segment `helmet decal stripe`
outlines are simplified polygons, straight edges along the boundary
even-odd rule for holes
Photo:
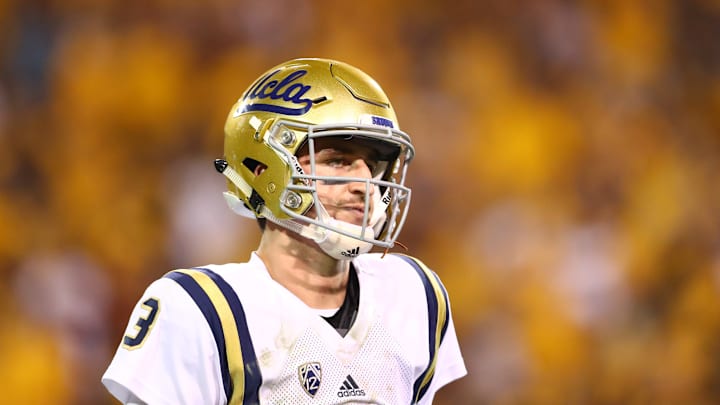
[[[280,114],[291,115],[302,115],[310,110],[311,104],[303,108],[295,108],[282,107],[274,105],[268,104],[257,103],[253,104],[247,105],[243,108],[242,113],[254,111],[263,111],[276,113]]]

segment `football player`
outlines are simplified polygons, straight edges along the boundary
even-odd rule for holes
[[[410,206],[411,190],[404,184],[408,166],[415,153],[410,137],[399,129],[396,115],[385,93],[371,77],[347,63],[323,59],[296,59],[273,67],[254,82],[230,110],[225,126],[224,157],[215,161],[215,167],[227,180],[229,190],[223,194],[233,212],[258,220],[263,231],[259,245],[247,262],[173,270],[149,286],[132,312],[127,330],[102,381],[115,397],[125,404],[334,404],[357,403],[388,404],[430,404],[438,389],[467,374],[453,325],[448,294],[436,273],[414,257],[386,252],[395,245]]]

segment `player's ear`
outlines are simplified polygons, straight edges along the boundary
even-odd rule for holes
[[[256,176],[260,175],[262,173],[266,170],[268,166],[265,164],[254,159],[248,158],[247,158],[243,161],[243,165],[244,165]]]

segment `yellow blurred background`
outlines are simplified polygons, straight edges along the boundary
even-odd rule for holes
[[[720,37],[720,2],[713,0],[461,0],[453,1],[389,0],[341,1],[319,0],[0,0],[0,394],[6,404],[114,404],[99,381],[123,333],[130,311],[146,286],[172,268],[244,260],[259,240],[255,222],[232,215],[221,198],[226,181],[213,170],[212,159],[222,156],[223,126],[228,109],[250,83],[269,67],[294,57],[327,57],[351,63],[376,78],[394,103],[402,128],[412,136],[418,153],[408,177],[414,192],[413,207],[400,241],[441,275],[448,289],[469,376],[440,392],[438,404],[720,404]]]

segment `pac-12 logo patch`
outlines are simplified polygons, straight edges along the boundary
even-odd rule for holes
[[[306,393],[312,397],[315,396],[320,386],[322,375],[321,366],[319,362],[309,362],[303,364],[298,367],[298,376],[301,384]]]

